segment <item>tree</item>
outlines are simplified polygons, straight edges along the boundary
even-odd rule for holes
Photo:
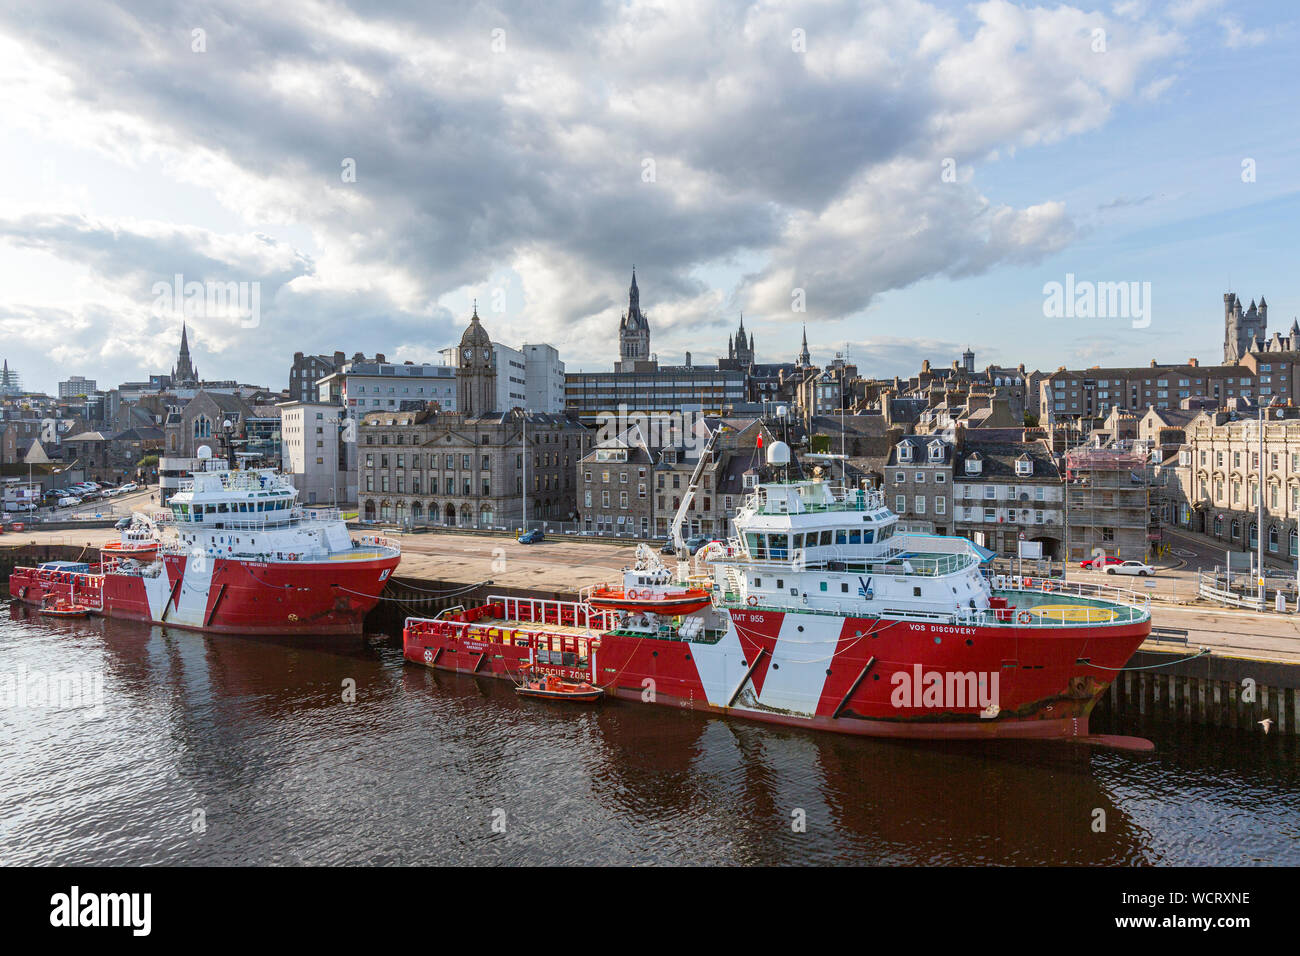
[[[829,435],[825,434],[815,434],[810,437],[810,452],[820,454],[829,453],[831,440]]]
[[[136,467],[141,469],[148,468],[152,468],[157,466],[160,457],[156,454],[151,455],[147,455],[141,458]]]

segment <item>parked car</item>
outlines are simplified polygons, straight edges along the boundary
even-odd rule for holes
[[[1101,569],[1107,566],[1123,564],[1123,559],[1113,556],[1105,556],[1098,558],[1090,558],[1081,562],[1079,566],[1084,569]]]
[[[1156,569],[1139,561],[1129,560],[1106,567],[1105,573],[1110,574],[1123,574],[1141,576],[1149,576],[1154,575]]]
[[[119,487],[119,492],[125,494],[134,492],[138,490],[138,485],[134,482],[128,482]]]
[[[529,544],[538,543],[544,541],[544,535],[541,529],[532,529],[519,535],[517,539],[518,543]]]
[[[75,496],[67,496],[59,499],[58,503],[58,507],[73,507],[82,504],[82,498]]]
[[[709,536],[703,535],[694,535],[685,539],[685,543],[691,555],[694,555],[712,540]]]
[[[675,545],[670,539],[668,542],[661,547],[660,552],[662,554],[674,554],[676,550]]]

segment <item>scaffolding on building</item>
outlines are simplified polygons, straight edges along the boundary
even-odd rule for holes
[[[1151,477],[1147,459],[1140,451],[1126,445],[1121,447],[1080,447],[1066,453],[1066,538],[1069,561],[1081,561],[1101,555],[1131,560],[1144,560],[1151,549],[1150,496]]]

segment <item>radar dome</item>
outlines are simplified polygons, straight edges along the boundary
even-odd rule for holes
[[[767,461],[769,465],[778,466],[787,466],[790,462],[790,450],[788,445],[784,442],[780,441],[776,441],[768,448],[767,455]]]
[[[210,459],[212,456],[212,451],[209,445],[200,445],[196,452],[196,457],[200,459]]]

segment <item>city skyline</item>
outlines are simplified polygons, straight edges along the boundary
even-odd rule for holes
[[[571,9],[541,18],[526,9],[484,7],[469,17],[401,8],[317,19],[306,6],[211,19],[184,3],[141,14],[110,6],[81,19],[59,4],[0,20],[0,48],[6,53],[4,176],[0,182],[0,320],[6,358],[30,387],[50,392],[71,372],[111,385],[171,366],[184,317],[196,364],[210,375],[279,387],[291,352],[382,351],[395,360],[430,361],[458,336],[475,300],[494,341],[554,343],[571,372],[612,368],[628,275],[636,265],[655,352],[664,364],[716,362],[742,311],[762,362],[793,361],[804,322],[815,364],[846,348],[865,375],[912,375],[924,359],[945,365],[969,345],[980,361],[1044,369],[1215,359],[1223,291],[1270,300],[1273,330],[1285,331],[1300,308],[1285,249],[1296,210],[1294,131],[1276,123],[1293,70],[1286,56],[1296,32],[1281,4],[1178,1],[1037,9],[1007,3],[836,5],[780,9],[709,4],[693,20],[670,8]],[[1044,315],[1044,286],[1065,281],[1150,283],[1150,324],[1112,318],[1061,320]],[[225,306],[183,317],[180,296],[187,282],[237,284]]]

